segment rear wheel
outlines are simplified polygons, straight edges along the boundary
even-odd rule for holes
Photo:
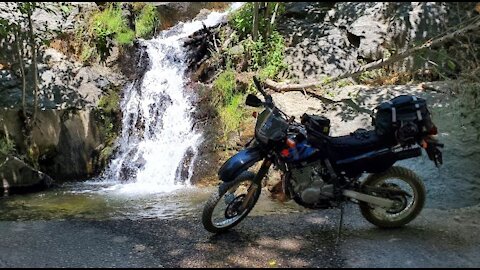
[[[362,184],[362,190],[371,195],[387,198],[395,202],[394,206],[389,209],[374,206],[364,202],[360,202],[359,204],[362,215],[371,223],[379,227],[386,228],[393,228],[400,227],[408,223],[418,216],[424,206],[426,194],[424,185],[420,178],[412,171],[406,168],[393,166],[384,172],[370,175]]]
[[[202,222],[205,229],[210,232],[215,233],[219,233],[224,232],[235,226],[243,220],[253,208],[256,203],[257,202],[261,192],[261,186],[253,182],[255,174],[251,172],[245,171],[234,180],[230,182],[226,182],[222,183],[213,195],[208,200],[204,208],[202,216]],[[246,207],[244,207],[247,193],[253,188],[253,194],[248,202],[246,202]]]

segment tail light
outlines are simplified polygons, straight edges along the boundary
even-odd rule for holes
[[[437,135],[438,133],[437,127],[434,125],[432,127],[428,132],[429,135]]]

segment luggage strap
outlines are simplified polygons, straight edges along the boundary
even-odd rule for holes
[[[396,108],[395,108],[393,103],[390,101],[385,101],[391,105],[392,115],[392,122],[395,126],[396,122]]]
[[[417,102],[417,98],[416,96],[412,96],[413,100],[415,103],[415,107],[417,110],[417,117],[419,121],[422,121],[422,116],[420,111],[420,107],[418,103]]]

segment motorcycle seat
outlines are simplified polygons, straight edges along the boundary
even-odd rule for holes
[[[338,160],[355,156],[363,154],[371,151],[378,150],[384,148],[389,147],[389,143],[384,139],[378,136],[374,130],[370,131],[367,131],[363,129],[359,129],[349,135],[342,136],[336,137],[330,137],[326,140],[328,141],[327,146],[329,152],[334,160]]]

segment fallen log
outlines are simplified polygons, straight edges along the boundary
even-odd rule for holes
[[[269,79],[265,79],[265,84],[270,88],[274,90],[279,92],[290,91],[295,91],[313,88],[317,87],[318,83],[319,82],[313,83],[295,84],[291,84],[279,83]]]
[[[338,100],[333,100],[324,96],[321,92],[312,90],[311,88],[315,88],[317,86],[314,84],[283,84],[275,82],[269,79],[265,80],[265,86],[273,90],[278,92],[297,91],[303,92],[305,95],[307,94],[322,101],[323,103],[327,104],[331,104],[344,103],[360,112],[364,112],[369,114],[372,112],[369,110],[361,107],[357,104],[350,98]]]

